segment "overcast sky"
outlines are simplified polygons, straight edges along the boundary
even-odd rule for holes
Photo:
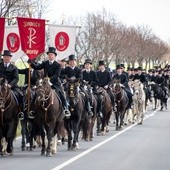
[[[65,18],[75,17],[78,16],[82,15],[86,15],[87,12],[93,12],[100,11],[104,8],[115,15],[117,19],[128,26],[144,25],[148,25],[153,31],[154,35],[155,34],[163,40],[169,43],[170,43],[170,0],[52,0],[52,2],[49,7],[49,11],[46,15],[46,19],[50,19],[51,22],[55,20],[61,20],[61,19],[64,13]]]

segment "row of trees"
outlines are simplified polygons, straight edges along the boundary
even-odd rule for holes
[[[118,23],[113,15],[107,14],[104,9],[103,13],[97,14],[89,13],[84,19],[82,23],[82,28],[79,32],[79,36],[77,38],[76,52],[80,60],[84,58],[91,58],[94,62],[100,60],[105,60],[108,66],[113,60],[117,63],[122,63],[126,62],[130,66],[134,66],[135,62],[138,62],[140,66],[144,62],[148,63],[145,65],[149,67],[151,62],[155,65],[156,61],[158,65],[162,61],[165,55],[168,55],[168,45],[158,37],[154,35],[151,29],[147,26],[128,27],[119,22]]]
[[[83,62],[87,58],[91,58],[94,63],[99,60],[105,60],[108,67],[112,61],[119,63],[125,62],[129,65],[134,66],[136,60],[141,66],[144,61],[149,65],[152,61],[153,63],[157,62],[159,64],[164,58],[164,56],[169,57],[168,45],[153,33],[151,29],[147,26],[128,27],[117,21],[114,15],[110,13],[107,13],[105,9],[100,13],[96,14],[92,13],[87,13],[86,17],[81,17],[74,19],[68,18],[64,23],[68,25],[76,24],[81,25],[81,29],[78,30],[76,44],[75,48],[76,50],[76,54],[78,57],[78,62]],[[0,17],[5,17],[24,16],[31,17],[40,18],[44,17],[49,5],[52,0],[1,0],[0,5]],[[9,25],[12,21],[16,20],[9,20]],[[61,24],[61,20],[60,23],[54,22],[60,24]]]

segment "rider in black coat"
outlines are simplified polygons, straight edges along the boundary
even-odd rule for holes
[[[49,51],[47,52],[48,58],[48,60],[43,62],[40,64],[38,64],[38,65],[31,61],[28,62],[31,62],[31,67],[36,70],[39,70],[44,69],[44,72],[45,76],[49,77],[50,81],[50,82],[52,86],[55,90],[57,94],[59,94],[61,100],[63,105],[64,111],[66,117],[69,118],[71,115],[68,109],[68,105],[62,88],[61,87],[61,82],[59,78],[60,76],[61,68],[60,64],[55,61],[55,57],[57,56],[56,49],[53,47],[49,47]]]
[[[73,55],[69,55],[69,66],[66,67],[63,71],[64,76],[68,78],[70,78],[75,77],[75,78],[80,80],[80,84],[81,84],[80,88],[82,92],[84,92],[84,90],[82,84],[82,79],[83,77],[81,68],[77,67],[76,64],[76,57]],[[88,116],[93,116],[93,112],[91,110],[90,102],[86,94],[87,93],[84,93],[85,95],[85,99],[86,97],[85,103],[88,114]]]
[[[113,82],[115,80],[119,80],[122,85],[124,86],[124,90],[125,90],[129,99],[129,108],[131,108],[131,105],[133,101],[132,98],[132,94],[129,87],[128,83],[128,79],[126,75],[127,74],[122,73],[122,67],[119,65],[117,65],[117,69],[116,67],[117,73],[113,76],[112,80],[113,78]]]
[[[166,80],[162,75],[161,71],[159,71],[158,74],[158,76],[156,80],[156,83],[160,85],[161,88],[162,86],[162,88],[165,93],[165,97],[168,98],[168,88],[166,86]]]
[[[18,113],[18,117],[20,120],[24,119],[23,108],[23,96],[22,92],[19,88],[17,84],[19,80],[18,71],[17,67],[11,63],[11,59],[12,55],[10,51],[8,50],[4,50],[4,53],[2,54],[3,58],[2,62],[0,64],[0,77],[1,77],[5,78],[8,82],[8,83],[18,100],[18,103],[20,107],[20,112]]]

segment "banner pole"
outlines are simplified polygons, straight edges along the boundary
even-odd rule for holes
[[[26,69],[27,67],[22,58],[21,56],[20,58],[25,67]]]
[[[27,112],[28,110],[27,115],[30,111],[30,93],[31,83],[30,79],[31,81],[31,67],[30,63],[28,63],[29,67],[28,68],[28,96],[27,94],[28,100],[28,109]]]

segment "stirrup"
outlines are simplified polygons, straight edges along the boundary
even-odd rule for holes
[[[69,110],[65,109],[64,112],[65,117],[68,118],[72,115],[71,114]]]
[[[88,117],[92,117],[93,116],[93,112],[92,111],[88,111]]]
[[[30,111],[28,114],[28,118],[33,119],[35,119],[35,116],[33,115],[34,111]]]
[[[20,120],[24,120],[24,113],[23,112],[19,112],[17,116],[18,119]]]

